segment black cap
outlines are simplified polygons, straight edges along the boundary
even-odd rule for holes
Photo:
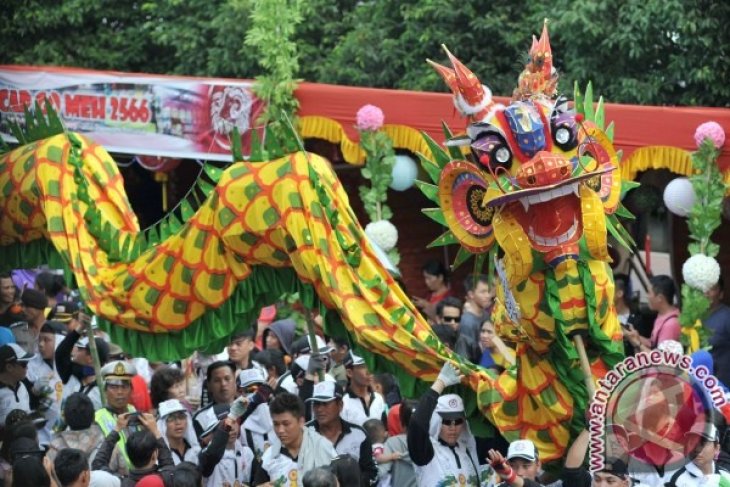
[[[603,468],[598,471],[608,473],[614,475],[618,477],[625,478],[628,474],[628,467],[626,463],[622,459],[616,458],[608,458],[605,462]]]
[[[96,347],[100,362],[103,366],[109,359],[109,345],[103,338],[99,337],[95,337]],[[88,341],[88,337],[82,337],[76,344],[75,346],[81,349],[90,350]]]
[[[356,355],[351,351],[343,358],[343,365],[347,368],[351,368],[360,365],[366,365],[364,359],[361,357]]]
[[[48,306],[48,299],[44,293],[31,288],[26,288],[23,292],[21,296],[21,303],[27,307],[43,310]]]
[[[81,303],[76,301],[65,301],[57,304],[54,315],[53,316],[54,320],[64,323],[68,322],[72,319],[73,315],[81,309]]]
[[[40,333],[48,333],[61,335],[65,335],[67,330],[66,326],[62,323],[57,321],[52,321],[50,320],[45,322],[41,328]]]
[[[292,355],[301,355],[310,353],[311,349],[307,336],[302,336],[294,341],[291,346],[290,349]]]
[[[10,343],[0,347],[0,363],[4,363],[4,364],[16,362],[27,362],[35,356],[29,353],[15,343]]]

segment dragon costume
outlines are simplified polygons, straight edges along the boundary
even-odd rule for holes
[[[490,401],[483,395],[480,404],[502,431],[538,439],[539,451],[552,454],[565,445],[561,422],[580,429],[584,418],[581,412],[570,418],[573,410],[584,412],[594,382],[623,358],[622,335],[613,305],[614,289],[607,244],[608,231],[623,245],[634,245],[617,217],[633,217],[621,204],[622,193],[634,185],[620,181],[619,156],[612,144],[612,126],[605,131],[602,99],[594,110],[590,84],[584,100],[577,88],[574,109],[570,109],[566,99],[556,95],[557,83],[546,22],[539,40],[534,37],[528,60],[508,107],[494,102],[490,90],[463,64],[446,49],[452,68],[429,61],[453,92],[455,107],[470,120],[464,137],[453,137],[447,128],[447,151],[430,142],[434,158],[422,158],[422,164],[434,184],[419,182],[420,189],[439,206],[424,212],[449,230],[430,245],[460,244],[455,267],[474,255],[477,273],[488,263],[497,271],[497,299],[492,318],[500,335],[516,344],[517,366],[496,379]]]
[[[509,439],[524,437],[535,440],[545,462],[559,458],[579,424],[570,424],[575,409],[585,407],[587,396],[570,334],[584,333],[596,376],[620,358],[617,321],[612,307],[613,287],[607,264],[606,229],[625,237],[617,221],[621,186],[614,171],[619,160],[602,125],[600,109],[594,115],[590,101],[585,104],[589,121],[580,125],[565,104],[551,101],[547,91],[554,88],[549,55],[538,68],[544,35],[520,84],[520,98],[507,108],[491,103],[491,95],[466,68],[453,58],[454,69],[438,67],[456,96],[457,104],[472,120],[466,141],[471,145],[477,162],[465,161],[459,148],[448,146],[448,152],[429,139],[433,158],[422,157],[435,185],[420,186],[441,207],[426,213],[451,228],[436,244],[460,243],[459,263],[474,253],[480,265],[499,248],[500,304],[494,316],[502,331],[518,342],[518,366],[498,376],[456,356],[441,344],[427,323],[379,261],[349,205],[348,198],[326,159],[304,152],[294,132],[267,137],[262,145],[255,136],[249,159],[223,168],[208,164],[186,198],[160,222],[142,232],[127,199],[116,163],[103,148],[77,133],[67,133],[49,106],[26,114],[27,128],[14,131],[21,145],[0,157],[0,269],[28,268],[43,264],[64,269],[80,290],[81,297],[113,340],[133,355],[156,360],[175,360],[196,351],[220,351],[234,331],[250,327],[262,306],[272,304],[285,292],[298,292],[303,303],[324,313],[326,333],[350,337],[371,368],[396,373],[405,396],[412,396],[434,379],[445,359],[455,362],[466,375],[467,404],[480,410]],[[242,161],[240,146],[233,153]]]

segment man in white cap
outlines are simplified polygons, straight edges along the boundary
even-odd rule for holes
[[[351,423],[361,426],[369,419],[378,419],[387,425],[387,418],[385,414],[386,405],[383,396],[371,388],[372,377],[363,358],[351,352],[344,362],[349,382],[343,400],[342,418]]]
[[[116,429],[118,416],[127,413],[136,413],[135,407],[130,404],[131,392],[131,380],[136,374],[136,370],[133,365],[125,361],[114,361],[105,365],[100,372],[104,382],[104,391],[106,402],[106,406],[97,410],[95,414],[95,420],[106,437]],[[123,454],[129,468],[133,467],[126,452],[125,444],[130,432],[139,427],[138,421],[133,414],[129,421],[129,427],[119,431],[119,439],[117,445],[119,449]]]
[[[7,415],[14,409],[20,409],[30,413],[29,392],[24,383],[27,373],[28,363],[35,356],[27,352],[17,344],[13,343],[9,343],[0,347],[0,428],[4,428]]]
[[[69,331],[64,339],[57,345],[55,353],[55,367],[64,385],[63,390],[63,400],[75,392],[81,392],[89,397],[94,405],[95,409],[102,408],[101,394],[96,385],[96,372],[93,364],[88,337],[83,336],[86,318],[84,314],[74,318],[69,322]],[[95,341],[100,363],[103,367],[108,357],[109,349],[107,342],[100,338],[96,338]]]
[[[313,385],[311,381],[318,382],[318,373],[320,370],[326,372],[329,361],[329,354],[333,349],[324,342],[324,340],[315,334],[315,342],[317,346],[318,353],[313,353],[313,345],[309,335],[296,339],[292,344],[291,349],[294,360],[290,368],[290,371],[280,377],[277,388],[283,389],[290,393],[298,395],[304,400],[310,396]],[[325,377],[331,379],[331,376],[327,375]],[[311,417],[307,414],[307,418]]]
[[[475,439],[471,434],[466,421],[463,401],[457,394],[441,395],[445,388],[459,384],[463,377],[455,367],[446,362],[433,385],[421,398],[409,424],[407,435],[408,450],[411,459],[416,466],[416,477],[419,485],[425,486],[446,485],[455,485],[473,487],[479,487],[481,475],[477,455]]]
[[[184,461],[191,462],[197,464],[200,447],[194,433],[190,439],[188,436],[190,418],[186,408],[178,399],[170,399],[160,403],[158,409],[159,418],[158,427],[163,437],[171,452],[175,466]]]
[[[372,444],[366,433],[361,427],[343,420],[340,415],[343,409],[343,388],[333,380],[321,382],[315,385],[312,396],[306,400],[313,404],[314,419],[306,425],[330,441],[339,455],[349,454],[358,461],[361,473],[361,485],[367,486],[375,484],[378,474],[378,470],[373,458],[373,449]]]
[[[269,411],[268,400],[271,390],[261,369],[252,368],[240,371],[237,379],[239,394],[249,399],[247,408],[242,417],[241,432],[242,443],[252,449],[257,459],[260,460],[264,452],[268,447],[273,439],[273,425]]]
[[[538,487],[542,485],[536,480],[539,473],[541,464],[537,450],[533,442],[529,440],[523,439],[512,442],[509,447],[506,461],[498,451],[491,449],[488,453],[488,459],[491,466],[504,481],[501,486],[505,487],[509,486],[516,487]]]
[[[38,352],[29,363],[27,377],[28,381],[33,384],[33,394],[41,401],[37,411],[43,414],[46,420],[45,426],[39,430],[39,445],[46,447],[51,441],[53,429],[60,416],[63,388],[63,384],[56,370],[54,361],[56,345],[63,339],[62,333],[65,328],[63,324],[53,321],[46,321],[41,328],[38,340]]]
[[[722,485],[730,485],[730,473],[718,467],[715,461],[720,452],[720,444],[719,431],[713,423],[697,422],[685,435],[685,452],[691,461],[673,473],[665,487],[690,487],[701,486],[714,487]]]
[[[252,450],[238,441],[240,428],[238,422],[246,401],[241,398],[233,402],[232,406],[225,404],[216,404],[199,415],[196,424],[201,442],[205,446],[199,455],[198,464],[203,477],[203,485],[210,487],[223,486],[250,485],[253,470],[254,456]]]

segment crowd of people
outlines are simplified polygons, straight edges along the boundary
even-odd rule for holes
[[[583,431],[569,448],[560,474],[543,471],[536,445],[526,438],[508,443],[498,433],[486,439],[472,434],[462,398],[448,389],[464,379],[453,365],[446,363],[431,388],[416,401],[401,397],[396,376],[371,373],[365,360],[352,350],[348,340],[334,337],[299,335],[294,320],[263,320],[230,337],[228,348],[220,356],[195,355],[179,363],[153,363],[126,355],[78,309],[78,303],[63,297],[68,291],[61,276],[42,271],[32,285],[19,290],[10,274],[0,274],[0,482],[6,486],[240,486],[371,487],[524,485],[529,487],[557,482],[568,487],[590,485],[723,485],[730,480],[726,428],[722,414],[711,414],[706,425],[690,430],[683,442],[688,463],[677,469],[668,468],[669,459],[658,460],[655,471],[636,472],[626,457],[607,458],[603,469],[591,474],[585,469],[589,432]],[[514,348],[497,335],[489,314],[495,294],[486,276],[468,275],[463,302],[452,294],[445,267],[431,262],[422,270],[432,296],[414,301],[429,318],[435,333],[450,349],[470,361],[500,373],[516,364]],[[677,343],[680,332],[673,280],[665,275],[652,278],[648,304],[657,316],[649,325],[631,302],[628,278],[616,274],[616,308],[624,332],[627,355]],[[707,294],[713,308],[708,325],[714,329],[712,354],[703,355],[704,363],[717,365],[716,375],[726,384],[730,375],[725,348],[730,341],[730,309],[723,304],[723,280]]]

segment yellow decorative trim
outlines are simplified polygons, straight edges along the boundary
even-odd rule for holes
[[[354,165],[362,165],[365,160],[365,154],[359,145],[359,141],[352,141],[347,135],[339,122],[330,118],[318,116],[305,116],[300,118],[300,124],[299,128],[302,138],[319,138],[335,144],[339,143],[345,161]],[[415,129],[407,126],[384,124],[383,129],[392,139],[394,149],[406,149],[416,153],[421,153],[428,158],[432,158],[432,154],[421,133]]]
[[[692,173],[691,153],[680,148],[668,146],[647,146],[638,149],[622,162],[620,166],[622,180],[634,180],[639,172],[654,169],[667,169],[677,174],[689,177]],[[302,138],[319,138],[335,144],[339,144],[345,161],[354,165],[364,165],[365,155],[358,142],[350,139],[339,122],[331,118],[319,116],[305,116],[300,118],[300,124],[299,128]],[[385,124],[382,129],[392,138],[394,149],[407,149],[414,153],[420,153],[429,158],[433,158],[432,154],[421,133],[416,129],[403,125],[395,125]],[[730,186],[730,170],[725,175],[725,182]]]
[[[652,169],[667,169],[672,172],[686,176],[690,176],[692,172],[691,154],[687,151],[675,147],[667,146],[647,146],[636,150],[624,161],[621,164],[621,177],[625,180],[635,180],[637,173]]]
[[[639,172],[654,169],[667,169],[674,173],[689,177],[693,173],[691,158],[691,153],[679,148],[668,146],[647,146],[636,150],[625,160],[621,164],[621,178],[624,180],[634,180]],[[726,184],[730,185],[730,171],[726,171],[724,175]],[[730,186],[726,194],[730,195]]]

